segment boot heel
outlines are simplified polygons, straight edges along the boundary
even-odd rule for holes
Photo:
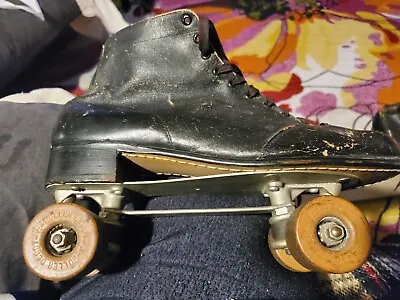
[[[51,150],[50,158],[47,176],[47,183],[75,182],[116,182],[117,162],[117,151],[112,149],[101,149],[92,147],[78,146],[59,146]]]

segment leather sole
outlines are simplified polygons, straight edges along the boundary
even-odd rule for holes
[[[141,148],[136,148],[118,145],[108,145],[93,144],[81,146],[59,146],[52,149],[47,178],[47,183],[88,182],[116,182],[141,180],[141,173],[146,171],[154,174],[192,177],[243,172],[261,172],[276,173],[289,172],[336,173],[359,178],[360,182],[359,186],[383,180],[394,176],[400,173],[400,169],[395,164],[392,168],[389,161],[385,165],[380,161],[376,162],[348,159],[349,160],[315,159],[311,158],[305,159],[282,159],[281,161],[274,159],[262,165],[258,162],[253,163],[227,162],[215,161],[179,155]]]

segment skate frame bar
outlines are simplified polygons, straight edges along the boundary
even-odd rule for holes
[[[293,205],[291,204],[285,204],[287,205],[271,206],[249,207],[225,208],[203,209],[179,209],[157,210],[128,210],[106,209],[103,211],[114,213],[135,216],[160,217],[171,216],[203,215],[238,215],[236,214],[245,215],[253,215],[266,214],[270,213],[275,210]]]

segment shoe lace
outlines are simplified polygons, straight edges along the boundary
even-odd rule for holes
[[[203,58],[209,58],[213,50],[212,47],[219,48],[221,49],[221,56],[223,64],[215,67],[213,71],[215,75],[230,74],[229,82],[229,86],[246,85],[247,89],[246,93],[246,97],[252,98],[260,94],[259,90],[252,85],[247,84],[247,82],[238,66],[230,62],[223,52],[222,47],[217,34],[214,27],[210,28],[210,22],[208,18],[200,17],[200,21],[198,38],[197,42],[199,46],[200,51]],[[277,106],[272,99],[265,98],[264,105],[267,107],[272,107]],[[282,110],[282,114],[289,115],[289,113],[287,112]]]

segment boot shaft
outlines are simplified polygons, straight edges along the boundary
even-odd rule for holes
[[[131,104],[131,102],[154,101],[159,98],[165,103],[168,99],[172,101],[182,99],[189,100],[192,93],[208,95],[215,93],[218,83],[212,73],[213,69],[222,59],[215,55],[207,59],[202,58],[196,40],[198,35],[199,19],[197,15],[187,10],[180,10],[161,15],[139,22],[124,29],[116,34],[107,41],[97,70],[93,80],[91,90],[102,92],[106,90],[113,100],[118,97],[118,104]],[[227,90],[227,84],[218,87],[219,91]]]

